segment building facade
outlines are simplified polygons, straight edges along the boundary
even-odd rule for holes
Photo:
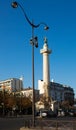
[[[73,88],[72,88],[69,86],[64,85],[59,83],[51,82],[50,81],[49,90],[49,98],[50,96],[53,102],[54,100],[59,102],[67,100],[70,101],[74,101],[74,92]],[[44,94],[45,94],[45,89],[46,85],[43,80],[39,80],[38,83],[38,88],[41,95]],[[45,84],[45,85],[44,86],[44,84]]]
[[[6,80],[0,81],[0,91],[3,91],[4,90],[8,92],[15,92],[23,89],[23,82],[22,78],[19,79],[15,78],[11,78]]]
[[[29,88],[26,88],[21,91],[22,95],[28,97],[32,100],[33,96],[33,89],[31,87],[27,87]],[[39,90],[35,89],[34,91],[35,95],[35,101],[38,101],[39,99]]]

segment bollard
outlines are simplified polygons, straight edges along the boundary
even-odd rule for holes
[[[58,122],[56,122],[56,130],[58,130]]]
[[[76,130],[76,123],[74,121],[73,124],[73,130]]]

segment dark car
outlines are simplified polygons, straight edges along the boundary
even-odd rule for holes
[[[47,116],[48,117],[57,117],[57,114],[53,111],[48,111]]]
[[[54,114],[56,113],[50,110],[42,110],[39,112],[39,116],[44,118],[45,117],[49,117],[47,118],[52,117],[56,117],[58,115]]]
[[[69,110],[68,113],[68,115],[73,117],[74,115],[74,110]]]
[[[76,117],[76,108],[74,111],[74,117]]]

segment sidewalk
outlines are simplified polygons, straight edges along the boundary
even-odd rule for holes
[[[76,130],[76,129],[67,127],[68,128],[64,128],[60,127],[59,128],[53,127],[44,127],[40,128],[42,127],[38,127],[32,128],[23,127],[19,129],[22,130]]]

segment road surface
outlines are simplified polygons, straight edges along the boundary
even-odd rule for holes
[[[26,116],[24,117],[19,117],[5,118],[0,118],[0,130],[20,130],[21,127],[25,126],[25,120],[31,119],[31,116]],[[66,123],[64,123],[65,120],[67,124],[67,121],[70,121],[75,122],[75,125],[74,130],[76,130],[75,128],[76,128],[76,116],[75,118],[71,118],[65,117],[67,118],[58,118],[60,119],[55,118],[51,119],[53,118],[45,119],[38,119],[41,125],[44,126],[44,125],[49,126],[49,127],[54,125],[55,128],[56,124],[55,126],[56,121],[60,121],[58,122],[61,123],[61,126],[62,125]],[[70,126],[72,126],[72,123],[70,122]],[[63,123],[62,123],[60,122],[64,122]]]

